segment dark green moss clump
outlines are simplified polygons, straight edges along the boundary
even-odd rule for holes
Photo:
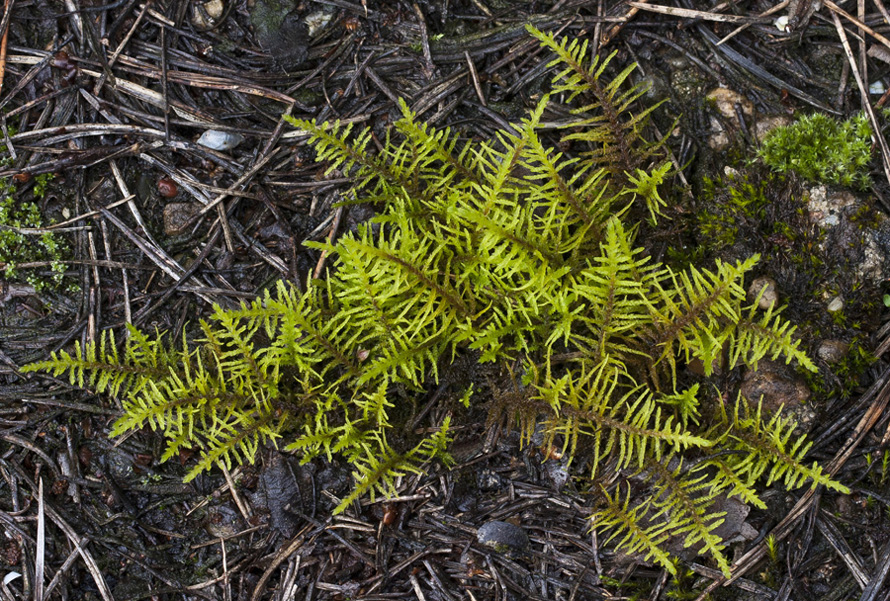
[[[701,197],[709,200],[696,214],[699,238],[715,251],[734,245],[742,229],[742,225],[757,226],[765,219],[765,210],[770,201],[766,191],[766,179],[755,183],[744,177],[725,176],[714,179],[705,177]],[[719,202],[712,201],[719,198]]]
[[[790,126],[777,128],[769,134],[758,154],[774,170],[783,173],[793,170],[806,179],[821,183],[836,184],[863,189],[869,188],[871,181],[868,172],[868,164],[871,158],[871,141],[872,131],[865,114],[860,114],[842,122],[822,114],[814,114],[802,118]]]

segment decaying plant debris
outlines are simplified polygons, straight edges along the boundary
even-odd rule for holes
[[[886,380],[880,270],[869,280],[853,281],[857,258],[824,245],[861,246],[868,232],[880,230],[888,192],[882,113],[887,68],[879,59],[889,27],[882,2],[838,5],[829,2],[747,3],[730,8],[693,3],[557,2],[291,2],[49,3],[8,1],[0,63],[6,70],[0,102],[8,161],[2,171],[27,196],[37,175],[56,174],[39,207],[73,246],[65,280],[81,292],[30,291],[19,285],[0,284],[0,523],[0,570],[22,575],[4,582],[2,595],[12,598],[233,598],[604,599],[616,596],[695,597],[710,589],[715,598],[881,598],[890,557],[887,527]],[[17,368],[56,350],[99,339],[102,331],[128,324],[190,336],[213,304],[232,308],[282,279],[299,285],[330,267],[330,257],[302,243],[334,240],[371,216],[366,208],[337,205],[348,181],[316,164],[304,136],[285,125],[282,115],[371,126],[379,148],[402,97],[421,120],[485,140],[520,119],[549,87],[548,54],[525,32],[527,23],[618,52],[616,65],[638,62],[655,101],[667,99],[653,121],[653,135],[665,138],[677,173],[667,218],[645,243],[654,257],[683,264],[770,251],[759,275],[771,276],[812,357],[830,340],[841,352],[837,360],[819,359],[820,376],[804,382],[810,394],[812,457],[853,490],[849,496],[818,490],[768,497],[766,511],[735,512],[733,583],[693,557],[676,579],[634,557],[615,555],[590,531],[591,495],[577,487],[557,448],[520,446],[518,436],[485,427],[485,413],[455,434],[455,468],[403,478],[396,499],[359,503],[335,518],[331,511],[350,490],[350,466],[319,460],[303,465],[276,451],[266,451],[260,464],[181,481],[195,459],[186,451],[162,466],[152,437],[139,433],[115,445],[105,438],[118,406],[49,378],[21,377]],[[877,134],[870,189],[845,205],[843,235],[806,226],[806,198],[814,192],[792,174],[781,180],[744,163],[767,118],[816,111],[846,117],[863,110]],[[731,245],[707,245],[702,231],[723,227],[728,215],[741,225]],[[417,410],[417,429],[451,394],[445,381]],[[715,87],[736,93],[721,107],[702,99]],[[726,372],[717,393],[735,392],[743,373]],[[544,118],[554,128],[568,117],[555,111]],[[52,275],[49,263],[17,266]],[[746,205],[733,190],[766,198]],[[729,146],[707,144],[718,129]],[[723,183],[709,196],[704,178]],[[796,386],[801,374],[781,374]]]

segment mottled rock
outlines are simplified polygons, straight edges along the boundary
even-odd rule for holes
[[[793,369],[782,363],[769,360],[760,360],[756,370],[750,369],[746,370],[741,387],[741,393],[754,407],[761,401],[764,412],[773,413],[784,406],[786,411],[792,411],[809,400],[811,393],[804,380],[795,373]]]
[[[754,127],[754,136],[758,142],[763,142],[769,132],[770,132],[778,127],[790,125],[792,121],[788,115],[767,115],[759,118],[757,120]]]
[[[842,341],[829,339],[822,342],[817,351],[817,356],[826,363],[833,364],[840,362],[847,354],[849,350],[849,344]]]
[[[510,523],[496,520],[485,523],[477,530],[477,541],[484,546],[491,548],[500,553],[511,554],[526,552],[530,544],[527,533],[520,527]]]
[[[202,3],[197,3],[193,4],[192,23],[196,28],[203,31],[215,27],[226,10],[222,0],[209,0]]]
[[[322,9],[313,12],[307,15],[304,20],[308,28],[308,33],[310,37],[315,37],[325,30],[330,23],[335,13],[333,11]]]
[[[708,140],[708,145],[714,149],[721,149],[727,147],[732,141],[730,133],[726,131],[724,123],[728,123],[731,128],[737,129],[741,127],[738,110],[747,118],[753,118],[754,112],[753,103],[737,92],[726,88],[715,88],[708,93],[706,98],[712,101],[723,121],[715,116],[710,119],[710,126],[712,133]]]
[[[498,490],[504,486],[504,482],[502,477],[491,469],[486,468],[481,470],[477,473],[477,485],[480,490],[487,491]]]
[[[831,189],[824,186],[815,186],[808,190],[808,207],[811,219],[824,231],[819,250],[833,257],[851,273],[853,281],[877,283],[890,278],[890,220],[884,213],[869,206],[868,202],[858,197],[847,189]]]
[[[309,27],[296,9],[295,4],[292,0],[256,0],[250,15],[250,21],[254,28],[256,38],[260,45],[269,52],[278,64],[285,68],[294,68],[304,62],[308,55]]]
[[[775,280],[769,277],[761,277],[755,279],[751,284],[747,292],[747,297],[749,302],[758,301],[758,308],[762,310],[767,310],[775,307],[778,301],[778,294]]]
[[[167,236],[177,236],[183,234],[188,229],[190,221],[198,212],[198,207],[193,203],[168,203],[163,210],[163,215],[164,231]]]
[[[824,186],[817,186],[809,190],[808,210],[812,219],[820,226],[826,228],[838,225],[841,220],[841,216],[847,213],[849,209],[857,204],[857,198],[848,190],[830,191]]]
[[[753,103],[739,93],[727,88],[715,88],[708,93],[706,97],[710,101],[714,102],[715,106],[723,117],[732,121],[734,125],[739,125],[738,116],[736,110],[737,105],[741,109],[745,116],[753,116],[754,112],[754,108]]]

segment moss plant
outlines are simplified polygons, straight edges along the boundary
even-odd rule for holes
[[[770,202],[765,192],[766,182],[753,183],[742,175],[728,175],[714,179],[705,177],[702,192],[702,197],[714,200],[706,203],[696,214],[698,235],[707,245],[709,250],[715,251],[735,244],[742,223],[761,222],[765,215],[765,208]]]
[[[20,199],[16,187],[9,178],[2,178],[0,182],[0,265],[3,269],[3,276],[7,279],[27,282],[38,291],[48,288],[57,288],[62,285],[65,268],[61,261],[67,252],[67,244],[56,234],[43,230],[45,223],[36,203]],[[52,274],[49,278],[42,277],[32,270],[20,273],[19,264],[31,262],[48,263]],[[36,177],[32,193],[33,197],[38,200],[43,198],[52,175],[48,174]]]
[[[856,115],[845,121],[839,121],[825,115],[816,113],[802,118],[791,125],[777,128],[768,134],[758,154],[772,169],[783,173],[793,170],[806,179],[816,182],[834,184],[864,189],[872,183],[867,168],[871,157],[872,133],[867,117],[863,114]]]
[[[730,495],[763,508],[758,485],[843,487],[804,458],[810,444],[793,434],[794,424],[741,403],[708,409],[697,385],[682,384],[683,364],[700,360],[709,376],[717,364],[728,370],[779,356],[812,371],[814,365],[798,347],[791,325],[773,311],[760,312],[745,300],[743,280],[758,258],[675,271],[652,260],[635,241],[640,222],[658,219],[664,202],[657,189],[669,170],[658,146],[641,136],[649,110],[632,110],[645,89],[627,84],[632,67],[606,78],[609,60],[588,57],[586,44],[564,41],[530,28],[560,68],[554,92],[578,103],[567,138],[583,141],[590,152],[582,157],[566,157],[543,142],[540,123],[551,97],[544,97],[528,117],[490,142],[472,142],[418,121],[406,105],[379,153],[372,152],[372,133],[341,124],[293,120],[329,167],[349,174],[356,183],[350,196],[377,207],[378,217],[333,244],[311,244],[335,257],[335,266],[324,281],[310,281],[302,294],[286,284],[235,311],[217,308],[198,341],[177,343],[133,329],[122,349],[109,331],[98,344],[61,353],[25,369],[69,373],[72,383],[123,397],[125,412],[112,431],[115,436],[147,426],[167,437],[166,460],[185,448],[197,449],[200,459],[187,478],[220,463],[253,461],[262,443],[282,444],[306,458],[342,456],[354,467],[355,488],[337,511],[366,494],[392,493],[397,476],[426,471],[432,459],[448,462],[449,424],[464,414],[456,399],[469,406],[487,404],[490,412],[519,425],[525,442],[540,428],[546,448],[559,449],[584,469],[597,506],[591,521],[619,546],[677,571],[665,544],[672,537],[708,556],[727,574],[730,567],[715,529],[723,520],[716,501]],[[465,383],[427,428],[417,428],[410,410],[445,382],[446,373],[480,361],[517,375],[508,392],[494,390],[487,399]],[[631,489],[632,475],[649,482],[647,490]]]

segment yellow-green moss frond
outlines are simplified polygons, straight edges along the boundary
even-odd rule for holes
[[[473,160],[472,145],[465,141],[460,143],[455,135],[449,129],[439,130],[425,123],[418,122],[404,100],[400,99],[402,118],[395,125],[396,130],[400,132],[411,147],[410,152],[405,152],[400,148],[395,152],[386,153],[385,157],[400,168],[399,172],[416,181],[423,181],[430,184],[429,192],[423,192],[427,197],[445,190],[452,186],[467,187],[479,182],[479,174]]]
[[[67,373],[71,384],[83,388],[94,388],[96,392],[119,396],[126,393],[136,393],[152,380],[165,378],[178,363],[180,353],[170,347],[162,336],[150,337],[134,328],[128,327],[129,336],[125,344],[123,353],[119,352],[113,330],[102,331],[99,342],[83,345],[76,343],[73,354],[66,351],[53,352],[49,359],[24,366],[21,371],[25,373],[40,371],[50,372],[57,377]]]
[[[636,385],[622,395],[622,392],[631,382],[619,363],[607,357],[596,366],[583,365],[579,372],[571,372],[558,379],[549,378],[538,387],[540,398],[549,404],[554,415],[547,424],[547,444],[553,444],[558,437],[563,439],[563,452],[573,456],[582,437],[590,455],[592,477],[596,475],[598,467],[613,459],[618,468],[642,469],[648,455],[658,458],[669,452],[680,451],[693,447],[709,447],[714,443],[685,429],[671,416],[664,416],[650,390]]]
[[[356,484],[352,492],[339,504],[333,513],[338,514],[359,498],[367,494],[373,503],[378,493],[390,497],[395,491],[395,480],[411,473],[422,474],[421,465],[436,458],[449,461],[446,450],[449,441],[448,432],[450,420],[446,419],[439,430],[405,453],[398,453],[392,449],[382,432],[370,432],[367,438],[367,444],[362,446],[350,459],[354,469],[353,474]]]
[[[634,198],[638,196],[643,198],[650,215],[651,224],[657,223],[657,217],[662,215],[662,209],[666,206],[666,202],[659,193],[659,187],[665,183],[665,179],[672,167],[671,163],[666,161],[660,166],[647,171],[637,168],[635,174],[627,173],[628,187],[627,193],[632,194]]]
[[[631,112],[637,101],[645,94],[647,87],[640,83],[628,85],[628,79],[637,66],[632,64],[611,77],[603,77],[617,51],[604,58],[588,52],[588,42],[571,39],[557,40],[552,33],[543,32],[529,25],[526,29],[546,47],[555,53],[556,57],[548,66],[562,67],[553,80],[553,94],[567,94],[566,104],[580,98],[580,102],[570,109],[579,119],[565,126],[574,130],[563,139],[583,141],[593,149],[585,155],[584,164],[590,166],[601,166],[621,180],[626,172],[633,172],[658,153],[661,142],[645,143],[641,133],[647,119],[660,103]]]
[[[632,503],[630,486],[619,486],[613,497],[605,490],[601,491],[606,506],[590,516],[595,528],[609,533],[604,543],[616,541],[616,548],[631,554],[641,554],[645,560],[652,560],[673,574],[677,573],[675,563],[664,549],[670,534],[669,525],[663,522],[653,522],[646,517],[650,509],[651,498],[636,504]],[[625,488],[626,491],[622,499],[621,488]]]
[[[465,406],[490,401],[490,423],[519,423],[523,445],[537,433],[576,461],[590,462],[592,478],[613,467],[618,489],[610,489],[596,520],[625,548],[674,569],[666,548],[670,535],[710,555],[726,571],[715,529],[720,520],[715,501],[726,494],[761,507],[756,491],[763,483],[818,484],[843,489],[817,466],[804,463],[808,446],[783,420],[738,408],[721,423],[699,409],[699,386],[677,387],[682,363],[700,359],[706,373],[783,357],[813,368],[793,337],[793,328],[773,310],[760,315],[745,302],[744,279],[758,258],[677,272],[654,260],[635,238],[646,227],[632,221],[648,214],[653,222],[667,204],[663,184],[671,171],[658,146],[641,135],[651,109],[637,107],[644,87],[631,83],[632,66],[613,73],[609,60],[592,56],[585,42],[563,40],[529,29],[558,58],[556,93],[577,101],[565,140],[579,142],[572,151],[550,148],[543,125],[551,97],[546,94],[524,119],[487,141],[423,123],[401,102],[402,118],[375,144],[368,128],[294,120],[329,169],[338,169],[353,180],[348,202],[370,202],[378,213],[368,222],[328,243],[307,245],[329,254],[327,278],[306,280],[304,292],[284,282],[236,310],[216,309],[195,337],[174,345],[134,330],[120,347],[109,332],[95,344],[58,354],[27,369],[68,375],[72,383],[121,396],[125,414],[114,424],[113,435],[150,427],[167,438],[166,459],[189,447],[198,457],[188,478],[215,465],[253,461],[260,448],[281,443],[305,461],[317,456],[351,463],[356,485],[337,511],[364,495],[392,494],[401,475],[422,472],[430,459],[446,460],[447,422],[434,434],[419,441],[410,416],[434,394],[440,375],[466,369],[455,364],[457,356],[495,364],[495,373],[507,374],[526,367],[506,394],[498,381],[489,383],[490,394],[463,394]],[[628,479],[658,461],[648,473],[657,489],[631,500]]]
[[[706,375],[711,375],[714,366],[720,364],[724,347],[735,335],[735,328],[741,316],[741,304],[745,298],[745,292],[742,286],[744,275],[754,267],[760,257],[755,256],[734,265],[717,260],[716,271],[701,270],[693,266],[683,272],[671,274],[671,285],[660,287],[661,306],[654,316],[654,343],[662,349],[659,361],[667,361],[673,378],[676,372],[675,354],[679,352],[687,362],[697,358],[702,361]]]
[[[368,151],[368,145],[372,139],[371,131],[363,127],[356,136],[352,136],[354,123],[342,124],[338,121],[334,123],[325,122],[320,124],[307,120],[297,119],[286,114],[284,117],[290,124],[307,133],[316,151],[318,160],[328,162],[327,174],[337,169],[348,175],[355,168],[361,180],[357,187],[362,188],[376,178],[389,181],[397,179],[387,165]]]
[[[713,531],[724,522],[725,512],[716,512],[711,509],[718,497],[710,485],[708,474],[701,473],[684,473],[682,461],[676,461],[676,466],[671,466],[672,458],[667,457],[660,461],[657,459],[648,463],[647,471],[654,491],[652,505],[653,514],[648,518],[655,522],[662,521],[667,525],[668,531],[672,537],[682,537],[682,547],[694,550],[699,554],[706,554],[712,557],[726,577],[730,576],[729,562],[723,553],[723,540]]]
[[[756,301],[748,308],[747,313],[737,322],[735,336],[730,340],[729,353],[729,368],[742,364],[756,368],[758,360],[766,357],[774,361],[783,355],[787,364],[796,359],[799,365],[812,372],[818,371],[816,366],[799,347],[800,341],[794,338],[795,327],[779,317],[778,312],[772,306],[759,317]]]
[[[805,456],[811,446],[804,436],[798,436],[794,434],[796,424],[789,418],[783,417],[781,411],[777,411],[767,422],[762,415],[762,406],[759,402],[756,409],[751,409],[740,396],[734,412],[731,416],[731,429],[728,434],[727,447],[738,452],[725,459],[740,480],[752,484],[765,475],[767,486],[780,480],[787,489],[794,489],[809,483],[812,488],[821,485],[847,494],[849,488],[832,479],[815,461],[808,467],[805,462]]]
[[[652,315],[656,310],[649,299],[650,291],[663,276],[661,271],[649,265],[649,258],[644,255],[641,249],[633,247],[632,238],[619,219],[613,218],[606,223],[605,238],[601,244],[599,255],[592,258],[591,264],[579,274],[578,281],[573,288],[577,295],[577,301],[583,303],[586,309],[584,317],[577,320],[579,327],[575,329],[576,344],[587,350],[596,361],[609,354],[624,359],[633,354],[647,356],[646,351],[634,343],[634,333],[644,331],[651,323]]]
[[[699,410],[700,403],[698,398],[699,384],[695,384],[683,391],[657,395],[657,401],[662,404],[674,407],[678,416],[679,421],[684,427],[688,427],[693,424],[699,426],[699,419],[700,415]]]
[[[707,475],[709,484],[712,494],[722,494],[728,497],[736,497],[742,502],[763,509],[767,508],[766,504],[759,498],[755,487],[755,483],[746,478],[742,478],[736,470],[719,455],[715,455],[697,463],[694,467],[690,469],[690,475],[699,472]]]

